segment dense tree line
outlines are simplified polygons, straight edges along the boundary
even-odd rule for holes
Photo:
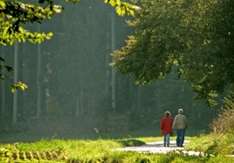
[[[116,16],[112,8],[103,4],[103,1],[83,0],[78,5],[62,4],[65,9],[61,14],[55,17],[46,23],[27,24],[26,28],[39,33],[46,31],[53,31],[54,34],[50,41],[38,45],[24,44],[16,44],[12,47],[7,47],[1,48],[1,54],[5,54],[5,57],[9,64],[14,65],[14,60],[17,65],[14,70],[18,70],[18,78],[24,81],[28,84],[29,88],[26,92],[16,92],[14,95],[7,91],[7,84],[13,79],[1,81],[1,117],[2,123],[0,129],[11,126],[13,120],[13,127],[26,131],[31,130],[42,133],[59,134],[86,134],[89,132],[94,133],[96,128],[101,133],[113,133],[118,134],[134,132],[143,133],[149,131],[154,134],[158,133],[159,120],[165,110],[171,110],[175,114],[179,105],[182,105],[188,115],[193,114],[189,118],[191,129],[208,129],[204,126],[196,121],[202,119],[208,115],[207,122],[212,118],[213,111],[208,109],[206,105],[201,101],[195,102],[192,101],[193,94],[187,82],[178,79],[173,70],[166,79],[145,87],[139,87],[133,84],[132,79],[122,75],[111,68],[109,64],[112,60],[110,53],[115,49],[121,47],[126,36],[131,32],[124,23],[124,19]],[[18,55],[18,61],[15,60],[15,55]]]

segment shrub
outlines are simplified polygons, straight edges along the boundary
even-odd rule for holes
[[[220,113],[216,119],[212,122],[211,127],[215,133],[220,133],[220,134],[229,132],[234,130],[234,93],[231,94],[231,95],[226,98],[225,97],[224,105]]]

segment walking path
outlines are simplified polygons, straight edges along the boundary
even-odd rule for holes
[[[170,147],[165,147],[163,146],[163,142],[159,141],[158,142],[154,142],[148,143],[147,144],[140,146],[138,146],[126,147],[119,150],[124,151],[131,151],[147,153],[152,153],[165,154],[170,152],[174,152],[192,156],[204,156],[204,154],[200,152],[192,151],[187,151],[182,147],[177,147],[175,141],[171,141]],[[185,141],[185,144],[189,142],[187,141]]]

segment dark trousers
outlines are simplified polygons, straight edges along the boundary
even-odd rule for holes
[[[185,129],[177,129],[176,133],[177,133],[176,143],[178,147],[182,147],[184,142],[185,133]]]

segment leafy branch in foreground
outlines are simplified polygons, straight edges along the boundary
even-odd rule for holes
[[[28,41],[32,43],[40,43],[51,38],[52,34],[51,32],[47,33],[43,32],[33,32],[28,29],[23,25],[30,23],[42,23],[43,21],[51,19],[55,15],[61,13],[63,9],[61,5],[54,4],[54,0],[39,0],[38,3],[27,3],[17,0],[0,0],[0,45],[6,46],[7,45],[12,45],[17,42],[23,42]],[[134,12],[137,8],[137,6],[129,3],[118,0],[105,0],[104,2],[114,7],[119,15],[134,15]],[[79,0],[66,0],[64,1],[76,3],[80,1]]]
[[[48,20],[52,18],[56,14],[61,13],[62,7],[58,5],[55,5],[49,1],[44,3],[42,1],[37,4],[35,3],[27,3],[17,0],[0,0],[0,46],[7,46],[12,45],[18,42],[20,43],[23,42],[40,43],[51,38],[53,34],[50,32],[47,33],[43,32],[35,32],[31,31],[24,26],[30,23],[40,23],[44,21],[44,20]],[[4,58],[0,57],[0,70],[1,72],[0,77],[2,81],[7,78],[9,72],[13,71],[13,68],[5,63]],[[27,85],[22,82],[17,82],[11,85],[11,89],[13,93],[18,89],[23,90],[27,89]]]
[[[0,46],[6,46],[13,45],[18,42],[23,43],[27,41],[31,43],[38,44],[50,39],[54,34],[51,32],[37,32],[29,30],[25,25],[29,24],[42,23],[43,21],[52,19],[54,15],[61,13],[63,9],[62,5],[55,4],[55,0],[40,0],[32,3],[19,0],[0,0]],[[134,15],[134,11],[138,7],[129,3],[118,0],[104,0],[104,2],[110,5],[116,9],[117,14],[122,15],[120,16],[127,15]],[[1,70],[0,79],[4,80],[6,76],[4,69],[10,70],[10,66],[6,65],[4,58],[0,58],[1,65],[0,66],[0,72]],[[12,85],[12,90],[13,92],[17,89],[25,90],[27,88],[26,84],[22,83],[23,82],[19,82]],[[81,0],[63,0],[66,2],[78,3]]]
[[[28,23],[36,23],[34,22],[40,23],[45,20],[50,19],[56,14],[61,13],[62,9],[62,7],[58,5],[49,5],[41,6],[38,4],[34,4],[24,3],[19,1],[15,1],[1,0],[0,3],[0,45],[6,46],[7,45],[12,45],[17,42],[23,42],[28,41],[32,43],[40,43],[51,38],[52,37],[52,33],[51,32],[47,33],[41,32],[32,32],[25,28],[24,25]]]

